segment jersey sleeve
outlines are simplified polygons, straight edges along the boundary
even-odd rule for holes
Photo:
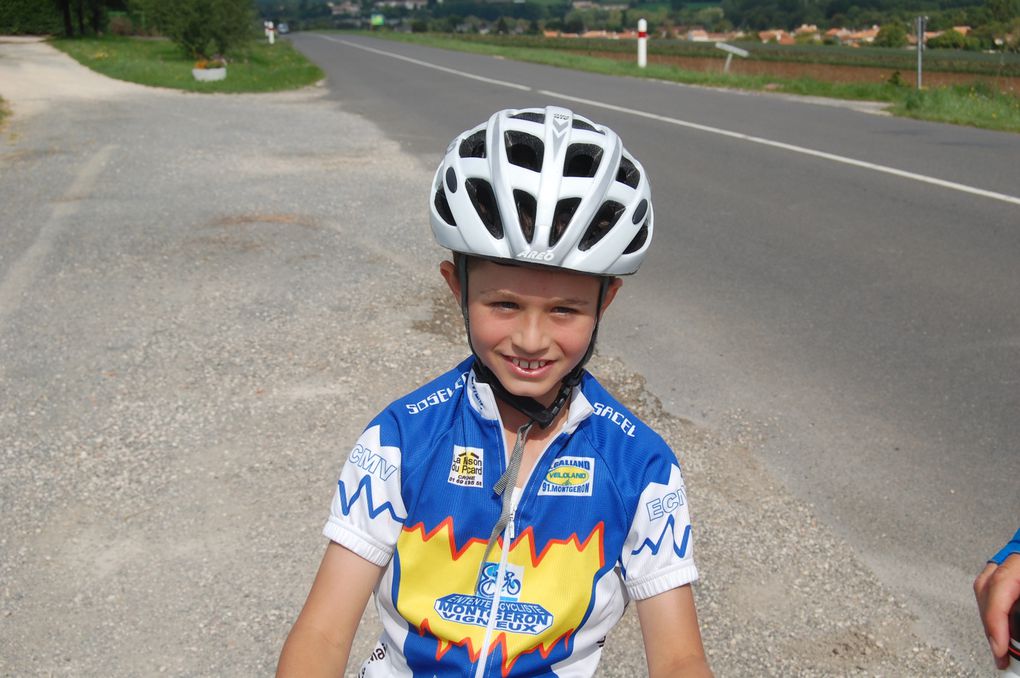
[[[1020,552],[1020,531],[1019,529],[1010,542],[1009,542],[989,561],[1001,565],[1009,556]]]
[[[685,487],[681,470],[673,460],[667,471],[658,473],[659,481],[652,480],[646,483],[638,501],[632,523],[621,554],[621,562],[627,591],[632,599],[641,600],[690,583],[699,578],[693,557],[690,520]]]
[[[325,536],[376,565],[386,566],[392,556],[406,513],[401,493],[401,450],[397,447],[382,445],[380,441],[382,424],[377,422],[365,430],[350,453],[343,467],[331,505],[330,516],[323,530]]]

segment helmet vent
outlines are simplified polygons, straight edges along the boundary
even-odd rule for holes
[[[573,144],[568,147],[564,163],[563,175],[573,177],[594,177],[600,164],[602,156],[602,148],[591,144]]]
[[[646,221],[641,227],[631,242],[624,251],[624,254],[631,254],[641,249],[644,245],[647,239],[648,233],[648,222]]]
[[[624,205],[611,201],[607,201],[601,206],[584,235],[578,247],[582,251],[587,251],[601,240],[614,226],[625,210]]]
[[[553,219],[549,240],[549,248],[554,247],[558,242],[567,228],[575,212],[581,201],[581,198],[567,198],[559,201],[556,206]]]
[[[459,150],[460,157],[465,158],[471,157],[478,158],[486,158],[486,132],[484,129],[476,132],[463,140],[460,145]]]
[[[572,122],[572,128],[577,129],[604,134],[603,132],[587,122],[586,122],[575,117]]]
[[[635,210],[631,221],[635,224],[639,223],[645,216],[647,211],[648,205],[648,199],[642,199]]]
[[[435,207],[440,216],[448,225],[457,226],[456,222],[452,214],[444,189],[441,185],[436,193],[434,201]]]
[[[616,180],[632,188],[637,188],[640,182],[640,173],[631,161],[624,157],[620,161],[620,166],[618,171]]]
[[[537,207],[537,201],[529,192],[515,189],[513,193],[518,214],[520,226],[526,241],[530,244],[533,240]]]
[[[465,187],[469,197],[479,217],[493,238],[502,239],[504,235],[504,230],[493,190],[491,186],[487,181],[475,178],[465,181]]]
[[[515,131],[507,131],[504,136],[504,141],[509,162],[514,165],[536,172],[541,172],[544,152],[544,144],[542,140],[531,134]]]
[[[512,119],[516,119],[523,120],[540,124],[544,124],[545,116],[544,114],[531,111],[524,111],[511,116]]]

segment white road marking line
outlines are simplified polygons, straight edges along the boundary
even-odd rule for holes
[[[1020,205],[1020,197],[996,192],[874,163],[787,143],[691,122],[643,111],[546,90],[537,90],[538,94],[572,101],[705,132],[724,136],[870,170],[1016,205]],[[509,82],[492,79],[360,45],[344,40],[337,40],[327,36],[317,35],[322,38],[382,55],[404,60],[418,65],[485,82],[532,92],[531,87]]]
[[[427,62],[361,45],[345,40],[336,39],[325,35],[313,34],[317,37],[385,56],[406,61],[421,66],[496,85],[526,91],[532,91],[531,87],[526,86],[515,83],[489,78],[462,71],[441,66]]]
[[[564,99],[662,122],[781,149],[892,175],[1018,205],[1020,205],[1020,197],[1009,195],[877,164],[804,147],[691,122],[647,112],[545,90],[538,90],[538,94]]]

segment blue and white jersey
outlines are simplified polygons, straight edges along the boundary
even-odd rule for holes
[[[1018,530],[1010,542],[1009,542],[988,562],[994,562],[999,565],[1002,565],[1005,560],[1011,555],[1020,553],[1020,530]]]
[[[361,670],[363,676],[592,676],[606,635],[622,615],[627,599],[644,599],[696,580],[685,485],[675,456],[663,439],[623,407],[588,373],[574,390],[562,432],[550,442],[521,489],[515,489],[512,518],[482,567],[481,560],[502,505],[492,488],[507,467],[508,455],[494,395],[488,385],[475,381],[470,357],[453,370],[387,407],[365,430],[344,464],[324,535],[386,570],[374,594],[384,629],[379,645]]]

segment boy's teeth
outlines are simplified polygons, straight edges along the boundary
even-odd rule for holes
[[[547,362],[538,360],[534,361],[523,360],[516,358],[512,358],[512,362],[516,365],[523,368],[528,369],[537,369],[543,366]]]

